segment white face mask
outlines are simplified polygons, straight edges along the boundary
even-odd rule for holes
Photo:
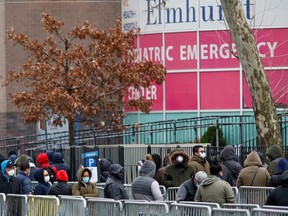
[[[50,176],[44,176],[44,180],[45,182],[49,182],[50,178]]]
[[[202,158],[205,158],[206,157],[206,153],[204,151],[202,154],[202,152],[198,155]]]
[[[14,176],[15,172],[15,171],[16,170],[12,169],[8,171],[7,172],[8,176]]]
[[[182,163],[184,159],[183,156],[180,155],[176,157],[176,161],[179,163]]]

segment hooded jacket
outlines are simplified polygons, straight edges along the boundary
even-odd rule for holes
[[[0,185],[0,193],[4,193],[6,194],[10,193],[15,194],[22,194],[22,189],[20,181],[15,177],[13,176],[7,176],[6,173],[7,163],[8,165],[9,160],[4,160],[1,164],[1,168]]]
[[[65,163],[64,162],[64,157],[62,153],[60,152],[55,152],[53,155],[53,166],[55,166],[57,170],[65,170],[67,173],[69,177],[70,174],[70,170],[69,166]]]
[[[235,148],[231,145],[226,145],[220,154],[220,158],[222,162],[221,164],[222,172],[222,179],[226,181],[227,181],[227,178],[229,171],[235,176],[235,180],[237,180],[237,178],[239,175],[239,174],[243,167],[238,163],[235,160]],[[235,186],[236,181],[234,181],[234,183],[230,186]]]
[[[90,169],[85,167],[81,168],[80,168],[77,175],[78,177],[78,183],[73,184],[72,190],[72,194],[77,196],[90,197],[98,197],[98,190],[96,187],[96,185],[90,182],[91,176],[92,178],[92,173]],[[82,176],[85,171],[87,171],[89,174],[89,181],[88,183],[84,183],[82,180]]]
[[[227,181],[222,180],[218,177],[213,175],[211,175],[201,183],[196,193],[195,197],[195,201],[198,202],[210,202],[217,203],[221,206],[224,203],[234,203],[235,197],[234,198],[234,193],[231,187]]]
[[[31,157],[25,154],[23,154],[21,155],[17,158],[15,162],[17,167],[16,170],[17,175],[19,173],[21,164],[22,164],[27,161],[29,161],[30,169],[30,175],[27,177],[29,177],[31,181],[36,181],[36,178],[35,180],[34,175],[37,169]]]
[[[288,191],[288,171],[285,171],[282,175],[281,181],[281,185],[273,190],[269,195],[267,198],[265,205],[269,205],[284,206],[288,206],[288,195],[287,197]]]
[[[256,151],[252,151],[247,157],[244,162],[244,168],[241,170],[236,184],[238,188],[241,186],[267,186],[270,179],[270,175],[266,169],[267,168],[264,168],[260,158],[257,152]]]
[[[100,182],[106,182],[107,178],[108,180],[109,174],[109,170],[111,166],[111,161],[105,158],[101,158],[100,161]]]
[[[34,190],[34,195],[47,195],[49,188],[50,190],[51,184],[50,182],[45,182],[44,177],[44,173],[43,175],[44,169],[45,168],[41,168],[37,170],[34,175],[35,178],[38,183],[35,187]]]
[[[133,198],[137,200],[159,201],[163,200],[159,186],[158,182],[154,179],[152,178],[155,176],[156,168],[156,164],[149,160],[146,160],[141,168],[140,172],[140,176],[135,179],[132,183],[132,190]]]
[[[171,155],[170,159],[171,165],[168,165],[165,170],[164,174],[162,178],[163,185],[167,188],[170,187],[178,187],[185,181],[189,179],[195,174],[193,169],[191,165],[188,165],[189,161],[189,156],[183,151],[176,151]],[[180,155],[183,156],[184,160],[182,161],[184,162],[179,164],[176,160],[176,157]]]
[[[118,175],[119,173],[124,171],[124,169],[121,165],[117,164],[114,164],[110,167],[109,172],[110,174],[105,184],[104,191],[104,197],[107,198],[111,198],[115,200],[124,199],[129,199],[126,188],[124,186],[121,180],[122,180]]]
[[[270,162],[268,164],[267,170],[271,176],[275,174],[276,172],[276,168],[281,158],[282,154],[282,150],[280,146],[278,145],[273,145],[267,149],[266,154],[269,158]]]

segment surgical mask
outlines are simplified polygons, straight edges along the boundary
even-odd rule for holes
[[[7,172],[8,176],[14,176],[15,172],[15,171],[16,170],[12,169]]]
[[[179,163],[182,163],[184,159],[183,156],[180,155],[176,157],[176,161]]]
[[[202,152],[198,155],[202,158],[205,158],[206,157],[206,153],[204,152]]]
[[[89,181],[89,177],[83,177],[82,180],[84,183],[88,183]]]
[[[49,182],[50,180],[50,176],[44,176],[44,180],[45,182]]]

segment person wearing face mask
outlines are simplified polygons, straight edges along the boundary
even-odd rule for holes
[[[35,187],[34,191],[34,195],[47,195],[48,191],[52,185],[50,181],[50,177],[48,171],[44,168],[39,168],[34,174],[35,179],[39,182],[38,183]]]
[[[191,178],[195,173],[192,167],[188,165],[189,160],[189,156],[183,151],[181,150],[179,151],[175,151],[171,154],[170,159],[170,161],[171,165],[167,166],[163,175],[162,180],[163,184],[166,188],[173,187],[178,187],[185,181]]]
[[[78,196],[89,197],[98,197],[98,189],[97,189],[95,184],[91,183],[90,180],[92,176],[92,173],[90,169],[86,167],[82,167],[84,168],[80,168],[78,172],[78,182],[73,185],[72,190],[72,195]]]
[[[14,176],[15,174],[15,170],[14,165],[11,160],[5,160],[1,163],[1,167],[0,186],[0,193],[8,194],[22,194],[22,189],[20,181]]]
[[[123,182],[124,184],[124,169],[121,165],[117,164],[114,164],[110,166],[109,171],[109,176],[107,180],[106,181],[104,189],[104,197],[107,198],[111,198],[115,200],[124,199],[129,199],[127,192],[127,191],[124,187]]]
[[[176,194],[176,202],[185,201],[194,201],[195,196],[197,189],[202,182],[202,181],[208,177],[206,173],[203,171],[198,171],[191,179],[187,180],[181,184]]]
[[[210,173],[210,167],[209,162],[204,158],[206,158],[206,154],[202,145],[195,145],[193,148],[193,155],[190,159],[189,165],[191,165],[192,166],[195,173],[199,172],[197,171],[202,171],[206,172],[209,177]]]
[[[19,172],[16,177],[20,182],[22,187],[22,190],[23,194],[32,194],[32,183],[29,177],[30,173],[30,165],[28,160],[25,162],[21,163]]]

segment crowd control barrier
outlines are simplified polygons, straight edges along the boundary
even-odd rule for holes
[[[43,195],[44,196],[36,195],[29,195],[28,198],[28,216],[58,216],[59,214],[59,204],[60,206],[59,200],[57,197],[53,196]]]
[[[14,194],[7,194],[6,199],[6,201],[5,214],[2,215],[11,216],[16,216],[14,215],[21,216],[26,216],[28,211],[27,206],[27,200],[28,200],[26,195]]]
[[[6,201],[6,197],[4,193],[0,193],[0,213],[1,215],[5,215],[5,206],[6,202],[4,201]]]
[[[202,205],[198,205],[182,204],[173,204],[173,202],[170,206],[170,215],[176,216],[191,215],[201,215],[210,216],[212,215],[212,211],[211,207]]]
[[[252,213],[252,210],[255,208],[259,208],[261,207],[257,204],[238,204],[234,203],[236,204],[230,203],[225,203],[223,204],[222,204],[221,208],[234,209],[245,209],[249,210],[250,213]]]
[[[81,216],[86,216],[86,200],[82,197],[65,196],[61,196],[60,201],[60,216],[65,216],[69,215],[70,216],[74,215]]]
[[[282,210],[286,210],[288,213],[288,206],[277,206],[265,205],[261,207],[264,209],[271,209]]]
[[[206,202],[201,202],[187,201],[181,201],[180,203],[184,204],[199,205],[210,206],[212,208],[220,208],[220,205],[218,203]]]
[[[212,214],[212,216],[250,216],[250,214],[249,210],[245,209],[227,209],[221,208],[219,209],[213,209]]]
[[[275,187],[267,187],[249,186],[241,186],[239,189],[239,196],[240,204],[258,204],[260,207],[264,205],[269,194],[274,188]]]
[[[253,209],[252,214],[252,216],[288,216],[288,214],[287,210],[283,210],[269,209],[265,209],[262,208],[258,209]]]
[[[176,201],[176,195],[179,188],[180,187],[169,187],[166,191],[167,195],[166,193],[166,200],[169,201]]]
[[[235,186],[233,186],[231,187],[234,193],[235,201],[235,203],[240,203],[239,196],[239,191],[237,187]]]
[[[102,199],[92,198],[87,200],[87,215],[92,216],[118,216],[122,215],[122,203],[119,201],[114,200],[110,199]]]
[[[154,215],[161,216],[167,216],[169,212],[169,207],[166,203],[156,202],[141,202],[125,201],[123,204],[123,215],[132,216],[156,216]]]

